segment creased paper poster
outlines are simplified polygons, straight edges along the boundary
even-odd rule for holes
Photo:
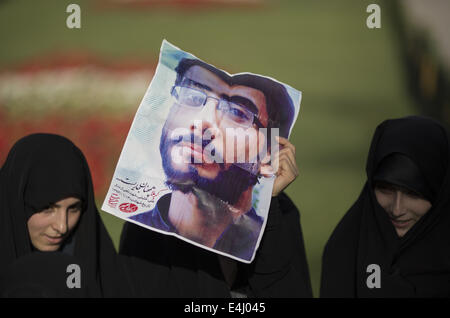
[[[152,81],[138,109],[120,156],[110,187],[102,207],[104,211],[148,229],[174,236],[198,246],[249,264],[253,259],[260,242],[267,220],[276,168],[273,158],[279,147],[275,137],[280,136],[287,138],[300,111],[301,92],[271,78],[249,73],[228,74],[163,40],[159,62]]]

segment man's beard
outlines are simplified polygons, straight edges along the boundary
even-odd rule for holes
[[[231,164],[228,169],[224,170],[225,165],[222,163],[216,163],[221,169],[216,177],[213,179],[206,178],[199,175],[196,165],[202,164],[189,164],[187,173],[174,169],[171,163],[171,148],[180,142],[185,138],[177,140],[172,140],[168,138],[168,130],[164,127],[160,142],[160,151],[162,158],[162,165],[167,178],[166,183],[171,190],[176,191],[180,191],[184,193],[192,192],[194,194],[204,191],[217,198],[231,205],[236,204],[244,191],[253,186],[258,182],[258,177],[254,174],[240,167],[239,164]],[[209,141],[203,141],[202,150],[211,142]],[[195,142],[192,135],[190,141]]]

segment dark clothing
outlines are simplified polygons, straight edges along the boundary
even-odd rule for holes
[[[450,195],[449,158],[450,154],[448,133],[439,123],[430,119],[412,116],[399,119],[385,121],[377,127],[371,145],[366,167],[367,181],[358,199],[339,223],[327,243],[323,255],[321,289],[321,297],[450,297]],[[421,189],[425,179],[429,189],[423,192],[432,194],[432,207],[403,237],[399,238],[387,213],[376,200],[374,189],[374,175],[385,175],[405,183],[406,188]],[[380,174],[378,169],[384,160],[395,153],[409,158],[414,164],[412,170],[416,174],[413,178],[403,171],[391,173],[386,171]],[[373,264],[379,266],[378,274],[380,285],[375,286],[369,282],[375,278],[376,272],[373,268]],[[409,169],[405,164],[401,169]],[[420,176],[415,167],[419,168]]]
[[[266,227],[254,261],[250,264],[237,263],[238,269],[237,279],[231,288],[251,297],[312,297],[312,293],[308,268],[299,218],[299,212],[288,196],[283,193],[272,199]],[[164,235],[127,222],[124,226],[121,238],[120,249],[121,254],[136,256],[163,267],[169,269],[172,283],[171,289],[174,297],[230,297],[230,288],[227,284],[221,270],[217,254],[200,248],[168,235]]]
[[[0,274],[0,298],[76,298],[89,297],[89,291],[92,286],[87,286],[87,281],[82,276],[85,268],[80,259],[68,254],[59,252],[43,252],[35,251],[19,258],[7,266],[5,272]]]
[[[61,136],[45,134],[34,134],[21,139],[13,146],[0,172],[0,295],[14,297],[26,296],[83,297],[125,297],[154,295],[153,292],[165,295],[168,276],[166,269],[138,260],[117,255],[111,239],[106,230],[96,207],[91,177],[86,160],[81,152],[72,142]],[[40,252],[35,250],[29,236],[27,225],[28,219],[34,214],[66,197],[75,197],[81,199],[83,205],[80,218],[70,237],[65,240],[66,244],[60,248],[61,252]],[[67,290],[66,280],[61,279],[68,276],[65,265],[73,259],[81,267],[81,288],[73,291]],[[144,279],[140,273],[146,273]]]
[[[251,208],[252,209],[243,215],[234,223],[228,226],[224,232],[217,240],[213,248],[218,250],[245,260],[250,260],[253,254],[263,223],[263,219],[257,215],[255,210]],[[159,199],[153,210],[130,217],[132,219],[151,227],[154,227],[163,231],[177,233],[177,229],[172,225],[168,217],[168,212],[171,198],[171,194],[167,194]]]

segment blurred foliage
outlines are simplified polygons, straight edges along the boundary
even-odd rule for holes
[[[65,9],[74,0],[34,1],[15,0],[0,3],[0,69],[14,66],[34,57],[58,52],[87,51],[108,61],[131,58],[152,62],[157,61],[161,42],[165,38],[177,46],[231,73],[246,71],[270,76],[303,91],[303,98],[299,117],[290,139],[297,149],[297,163],[300,169],[300,177],[286,190],[301,211],[301,220],[315,296],[318,296],[323,247],[335,226],[357,197],[365,181],[365,162],[371,138],[377,124],[385,119],[416,113],[406,89],[402,72],[399,44],[395,35],[389,1],[376,1],[381,7],[382,29],[370,29],[366,27],[367,7],[373,0],[316,1],[308,0],[267,1],[265,5],[249,8],[230,7],[218,8],[198,7],[194,9],[171,7],[129,9],[103,8],[94,1],[76,1],[81,7],[81,29],[68,29],[65,24],[67,16]],[[116,245],[120,234],[122,221],[103,213],[103,217]],[[111,160],[115,163],[119,157],[111,155]],[[98,204],[104,200],[98,196]]]

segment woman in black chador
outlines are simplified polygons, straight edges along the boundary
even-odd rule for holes
[[[326,245],[323,256],[321,291],[321,297],[450,297],[450,215],[449,140],[447,131],[435,120],[413,116],[385,121],[377,127],[371,145],[366,167],[367,181],[358,199],[337,226]]]
[[[149,268],[146,263],[117,255],[112,242],[102,222],[95,204],[92,182],[88,166],[83,154],[72,142],[61,136],[46,134],[34,134],[21,139],[12,148],[0,172],[0,297],[122,297],[163,295],[168,276],[154,267]],[[144,282],[140,274],[145,272],[148,281]],[[147,273],[155,273],[157,277]]]

